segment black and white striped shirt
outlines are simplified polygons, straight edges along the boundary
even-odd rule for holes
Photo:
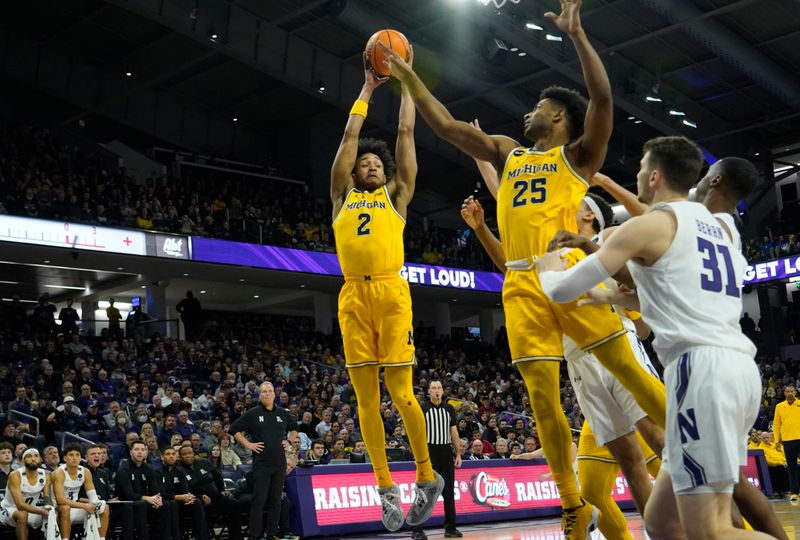
[[[456,426],[456,417],[454,408],[450,405],[444,402],[437,406],[428,401],[422,405],[422,410],[426,420],[426,432],[428,445],[452,445],[451,426]]]

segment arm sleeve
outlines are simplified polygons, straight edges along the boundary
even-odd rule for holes
[[[539,273],[539,277],[542,288],[546,295],[557,303],[568,303],[575,300],[597,285],[610,277],[608,273],[596,254],[592,254],[579,262],[574,266],[562,272],[548,271]]]

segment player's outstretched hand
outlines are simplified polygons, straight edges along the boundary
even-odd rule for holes
[[[393,50],[379,41],[376,46],[380,47],[381,51],[385,54],[388,59],[383,62],[389,67],[392,76],[405,83],[412,72],[411,65],[402,58]],[[410,57],[413,59],[413,49]]]
[[[556,234],[548,245],[548,251],[555,251],[562,248],[577,248],[582,250],[588,255],[600,248],[589,239],[569,231],[561,230]]]
[[[472,196],[469,196],[463,203],[461,209],[461,216],[470,228],[474,230],[484,225],[485,215],[484,211],[479,201]]]
[[[578,306],[612,304],[639,311],[640,307],[638,297],[635,292],[627,288],[613,287],[595,287],[587,293],[587,296],[578,300]]]
[[[560,31],[570,35],[574,35],[580,32],[582,28],[580,17],[580,10],[581,0],[560,0],[561,12],[558,16],[553,12],[548,12],[543,15],[554,22]]]
[[[566,263],[562,258],[560,254],[556,252],[549,252],[540,257],[537,258],[536,265],[538,272],[557,271],[559,272],[567,269]]]
[[[368,64],[367,60],[366,53],[364,53],[363,58],[364,69],[365,75],[365,81],[364,85],[371,90],[373,90],[382,84],[388,81],[388,77],[378,77],[373,70]]]

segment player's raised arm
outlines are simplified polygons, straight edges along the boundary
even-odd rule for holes
[[[494,199],[497,200],[497,195],[499,188],[500,179],[498,175],[498,171],[492,163],[475,158],[476,165],[488,190]],[[476,119],[468,124],[478,131],[482,131],[478,119]]]
[[[500,242],[486,226],[483,208],[478,200],[471,196],[463,202],[461,209],[461,215],[464,220],[476,234],[479,241],[495,264],[502,273],[506,274],[506,259]]]
[[[580,61],[586,86],[589,96],[589,101],[585,118],[583,135],[569,146],[568,151],[571,163],[587,181],[601,168],[604,162],[613,126],[613,104],[612,93],[607,73],[599,56],[589,41],[581,24],[580,13],[581,0],[561,0],[561,13],[557,15],[551,11],[545,14],[564,33],[568,34],[576,48]]]
[[[594,174],[591,183],[601,187],[614,198],[618,202],[623,205],[632,217],[638,216],[644,214],[648,207],[648,205],[639,201],[637,195],[620,185],[608,176],[598,172]]]
[[[497,135],[491,136],[475,129],[465,122],[456,120],[440,101],[434,97],[412,69],[397,53],[379,43],[378,45],[389,59],[389,65],[392,74],[408,88],[411,96],[414,100],[417,110],[435,133],[475,159],[491,162],[498,171],[503,168],[508,153],[519,145],[511,138]]]
[[[402,89],[395,154],[397,168],[394,180],[394,190],[393,201],[399,212],[405,214],[407,206],[413,197],[418,169],[414,135],[414,130],[416,113],[414,102],[404,84]]]
[[[354,183],[352,173],[356,163],[359,137],[363,125],[367,115],[369,102],[375,88],[386,81],[376,78],[371,69],[365,68],[365,81],[358,98],[351,109],[341,142],[331,169],[331,199],[334,204],[334,218],[345,196]]]

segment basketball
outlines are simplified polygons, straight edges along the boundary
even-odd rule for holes
[[[383,63],[388,60],[382,49],[376,45],[380,42],[388,48],[392,49],[406,61],[410,61],[410,45],[406,37],[398,31],[390,29],[383,29],[373,34],[368,41],[365,50],[367,65],[378,77],[384,78],[390,75],[389,65]]]

